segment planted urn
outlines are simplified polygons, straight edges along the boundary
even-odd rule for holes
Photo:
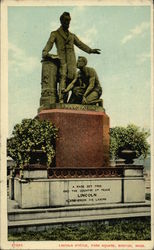
[[[118,157],[119,155],[119,158],[125,159],[125,164],[133,164],[135,158],[137,158],[137,154],[136,151],[128,149],[122,149],[124,150],[119,150]]]

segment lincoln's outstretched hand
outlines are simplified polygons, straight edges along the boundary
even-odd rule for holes
[[[99,49],[93,49],[92,48],[91,53],[96,54],[101,54],[101,50]]]

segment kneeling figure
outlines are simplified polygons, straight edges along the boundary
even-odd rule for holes
[[[70,98],[69,103],[80,104],[93,104],[102,103],[102,101],[103,100],[99,99],[102,93],[102,88],[101,86],[96,72],[95,69],[86,66],[87,64],[87,59],[84,57],[80,57],[82,56],[78,57],[77,66],[77,67],[79,70],[74,80],[69,84],[67,88],[63,90],[63,93],[68,93],[71,89],[72,91],[72,93]]]

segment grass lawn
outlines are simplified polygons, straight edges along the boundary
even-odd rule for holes
[[[40,232],[27,232],[12,234],[8,234],[8,241],[32,241],[55,240],[59,241],[66,240],[80,241],[97,240],[151,240],[151,232],[150,217],[145,218],[141,218],[123,219],[112,220],[108,223],[100,222],[95,222],[88,225],[82,226],[64,226],[51,229]]]

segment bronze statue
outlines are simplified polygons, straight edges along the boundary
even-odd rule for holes
[[[92,49],[82,42],[81,42],[77,36],[69,31],[69,26],[71,19],[69,12],[65,12],[60,16],[60,20],[61,24],[60,28],[55,31],[51,32],[50,38],[49,39],[44,49],[43,48],[42,56],[43,58],[48,57],[49,59],[50,55],[49,52],[52,48],[54,44],[55,43],[60,61],[60,68],[59,73],[60,71],[59,88],[59,102],[61,103],[66,102],[67,98],[67,95],[64,96],[64,92],[61,90],[64,90],[71,81],[75,78],[76,74],[76,58],[74,49],[74,45],[75,45],[82,50],[88,53],[100,54],[100,49]]]
[[[95,70],[95,69],[86,66],[87,64],[87,59],[84,57],[80,57],[82,56],[78,57],[77,66],[78,69],[79,67],[79,71],[74,79],[63,92],[63,93],[67,93],[71,90],[72,90],[72,94],[70,98],[69,103],[82,104],[92,104],[101,103],[102,101],[103,100],[99,99],[102,93],[102,88],[100,84],[99,79]]]

